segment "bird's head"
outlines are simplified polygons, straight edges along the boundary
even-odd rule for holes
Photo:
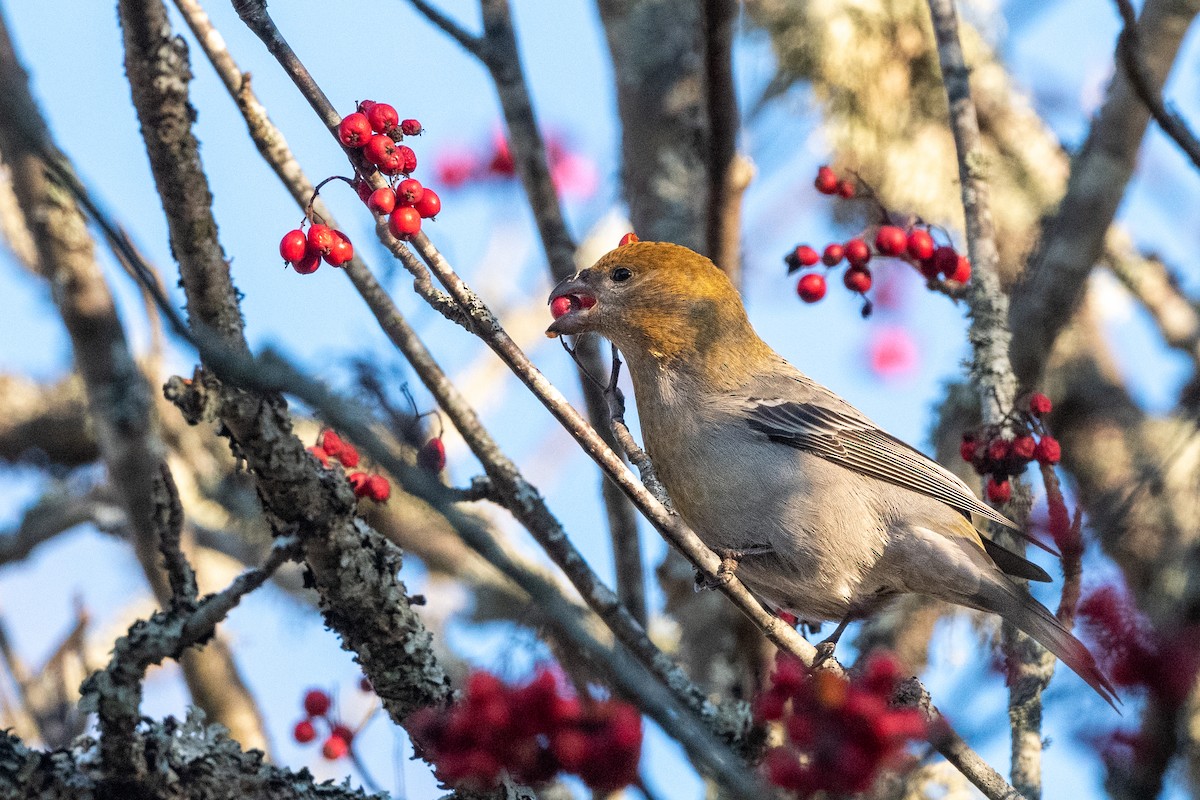
[[[669,243],[635,242],[613,249],[593,265],[560,282],[550,294],[551,311],[555,319],[546,332],[549,337],[595,332],[614,342],[631,359],[645,353],[660,361],[705,357],[731,337],[758,341],[749,325],[741,299],[727,276],[705,257],[685,247]]]

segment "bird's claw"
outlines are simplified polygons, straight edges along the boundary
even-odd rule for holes
[[[753,546],[736,550],[728,549],[714,551],[721,557],[720,564],[714,574],[710,576],[697,572],[695,580],[696,591],[718,589],[730,583],[733,578],[742,558],[752,555],[760,555],[771,551],[770,546]]]
[[[814,669],[818,667],[833,656],[838,642],[835,640],[826,639],[816,644],[815,647],[817,653],[812,665]]]

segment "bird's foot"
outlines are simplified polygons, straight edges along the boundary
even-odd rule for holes
[[[825,639],[815,645],[817,653],[812,666],[814,669],[818,667],[833,656],[837,645],[836,640]]]
[[[698,572],[695,579],[695,585],[696,591],[718,589],[728,584],[732,579],[742,559],[748,556],[765,554],[773,551],[771,547],[766,545],[756,545],[739,549],[722,549],[714,551],[721,557],[721,561],[713,576],[708,576]]]
[[[854,617],[852,614],[848,614],[839,624],[830,636],[815,645],[817,653],[813,663],[813,668],[818,667],[833,656],[838,641],[848,625]]]

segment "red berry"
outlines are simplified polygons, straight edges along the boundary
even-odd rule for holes
[[[844,248],[844,253],[846,258],[853,267],[863,267],[868,263],[871,257],[870,249],[864,240],[860,238],[854,238],[845,243]]]
[[[847,269],[843,277],[844,285],[851,291],[862,294],[869,290],[872,284],[872,277],[870,272],[867,268],[854,267]]]
[[[309,249],[301,259],[292,265],[294,270],[299,274],[310,274],[316,272],[320,265],[322,260],[321,253]]]
[[[420,231],[421,225],[421,216],[415,208],[406,206],[399,206],[393,210],[389,217],[389,230],[394,237],[402,241],[408,241]]]
[[[345,116],[338,125],[338,139],[345,146],[355,148],[363,148],[372,136],[372,128],[367,116],[358,112]]]
[[[844,257],[845,253],[843,246],[836,243],[832,243],[825,248],[822,257],[822,262],[828,267],[832,267],[841,262]]]
[[[820,256],[812,247],[805,245],[800,245],[794,251],[795,257],[799,264],[806,267],[815,265],[820,260]]]
[[[831,195],[836,193],[838,189],[838,178],[832,169],[827,166],[820,166],[817,172],[817,176],[814,183],[816,189],[822,194]]]
[[[326,429],[322,434],[320,438],[320,447],[329,457],[339,458],[347,445],[343,439],[333,429]]]
[[[440,212],[441,208],[440,198],[435,191],[425,186],[421,199],[416,203],[414,207],[418,212],[421,218],[434,218]]]
[[[381,475],[376,474],[368,477],[365,487],[365,496],[378,503],[384,503],[389,499],[391,490],[389,482]]]
[[[369,182],[360,178],[356,178],[354,182],[354,187],[358,196],[362,202],[367,203],[373,191],[373,188]]]
[[[993,462],[997,463],[1006,460],[1011,450],[1011,442],[1003,438],[998,437],[991,440],[988,445],[987,454],[988,458]]]
[[[551,739],[551,747],[555,756],[566,771],[577,773],[586,765],[592,755],[592,748],[590,738],[583,732],[576,730],[569,729],[560,732]]]
[[[797,285],[797,293],[802,300],[807,303],[813,303],[822,299],[825,295],[827,288],[826,280],[823,275],[815,273],[810,273],[801,277]]]
[[[954,270],[946,276],[948,280],[964,284],[970,280],[971,272],[971,266],[969,261],[966,256],[958,255]]]
[[[383,215],[390,214],[396,205],[397,199],[395,191],[389,187],[385,187],[373,190],[366,202],[373,213]]]
[[[332,702],[328,693],[318,689],[312,689],[306,692],[303,701],[303,707],[306,713],[311,717],[317,717],[324,716],[330,709]]]
[[[927,230],[921,229],[915,229],[910,231],[907,237],[906,248],[909,255],[915,259],[922,261],[930,258],[935,251],[935,245],[931,235]]]
[[[325,759],[333,761],[340,759],[348,755],[349,751],[349,742],[340,736],[330,735],[323,744],[322,749],[322,754]]]
[[[350,728],[343,724],[337,724],[333,726],[330,736],[340,738],[349,744],[354,740],[354,733]]]
[[[945,275],[952,274],[957,267],[958,255],[957,251],[951,246],[938,246],[932,257],[932,265],[936,272]]]
[[[381,168],[396,161],[397,145],[391,138],[383,134],[373,134],[363,148],[363,156],[371,163]]]
[[[369,478],[368,474],[361,472],[354,472],[347,475],[347,479],[356,497],[363,497],[366,493],[366,488]]]
[[[406,136],[415,136],[419,135],[423,132],[423,128],[420,122],[415,119],[405,119],[400,124],[401,133]]]
[[[295,263],[303,258],[307,250],[307,239],[305,234],[302,230],[296,229],[288,232],[283,236],[279,246],[279,252],[285,262]]]
[[[420,201],[424,193],[424,189],[421,183],[417,179],[407,178],[399,183],[396,190],[397,201],[401,205],[414,206]]]
[[[1011,483],[1007,478],[1000,479],[993,476],[988,479],[986,490],[987,498],[994,503],[1007,503],[1011,498],[1012,494]]]
[[[323,467],[329,468],[329,457],[325,450],[319,447],[314,446],[306,449],[315,456]]]
[[[939,274],[939,270],[936,257],[935,255],[920,261],[917,267],[922,276],[929,280],[936,280]]]
[[[1047,435],[1042,437],[1036,446],[1035,456],[1039,463],[1049,465],[1056,465],[1061,459],[1061,446],[1055,438]]]
[[[1052,404],[1050,399],[1044,393],[1036,392],[1029,397],[1029,409],[1032,414],[1039,417],[1049,413],[1052,409]]]
[[[893,256],[899,256],[905,252],[907,244],[907,238],[901,228],[891,225],[884,225],[878,231],[875,242],[877,250],[884,255]]]
[[[550,310],[553,318],[557,319],[572,310],[575,306],[570,297],[565,295],[555,298],[550,304]]]
[[[417,166],[417,158],[415,152],[409,147],[405,145],[398,145],[397,152],[401,159],[402,165],[399,170],[403,174],[407,175],[413,172]]]
[[[964,461],[969,463],[973,462],[978,449],[978,443],[972,438],[964,437],[960,445],[960,455]]]
[[[434,437],[425,443],[418,452],[417,459],[418,465],[434,473],[440,473],[446,466],[446,454],[443,440],[439,437]],[[570,298],[558,298],[569,300]],[[552,305],[552,315],[554,310]]]
[[[343,466],[352,468],[358,465],[359,461],[359,454],[355,447],[346,441],[340,451],[336,456]]]
[[[353,258],[354,251],[352,244],[346,235],[340,231],[334,230],[335,241],[329,252],[324,255],[324,260],[332,266],[336,267],[341,266]]]
[[[333,246],[336,239],[333,229],[326,225],[322,224],[315,224],[310,227],[307,237],[308,248],[313,251],[321,255],[327,254]]]
[[[374,100],[362,100],[357,103],[356,110],[365,115],[373,106],[377,104]]]
[[[365,118],[376,133],[386,134],[398,125],[399,117],[394,107],[386,103],[375,103],[365,111]]]
[[[299,743],[304,744],[313,741],[316,736],[316,731],[314,726],[310,720],[306,719],[296,723],[293,730],[293,738]]]
[[[838,183],[837,192],[840,196],[846,199],[854,198],[856,192],[854,184],[848,180],[843,180]]]
[[[632,232],[629,232],[622,236],[619,242],[618,247],[633,243],[640,241],[636,234]]]
[[[1011,453],[1012,457],[1026,463],[1033,459],[1036,451],[1036,444],[1034,438],[1029,435],[1022,435],[1013,440],[1011,448]]]

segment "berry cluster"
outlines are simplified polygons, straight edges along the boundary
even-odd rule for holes
[[[279,250],[281,257],[299,274],[312,274],[318,269],[322,260],[334,267],[340,267],[353,258],[354,252],[353,246],[348,237],[341,231],[320,223],[312,223],[306,234],[302,227],[287,232],[281,240]]]
[[[410,176],[417,166],[417,157],[412,148],[399,143],[407,136],[418,136],[423,129],[419,121],[411,119],[400,120],[396,109],[390,104],[364,100],[358,103],[357,111],[344,117],[338,127],[338,137],[344,146],[360,151],[363,163],[359,167],[362,178],[355,183],[361,198],[376,215],[387,215],[391,234],[402,241],[410,240],[421,230],[421,220],[435,217],[442,209],[438,194]],[[389,186],[373,189],[367,180],[375,170],[389,178]],[[403,179],[396,181],[397,175],[403,175]]]
[[[316,740],[318,725],[328,729],[321,750],[323,757],[329,760],[337,760],[349,755],[355,732],[348,726],[342,723],[333,712],[333,704],[331,696],[325,691],[318,689],[310,689],[305,693],[302,705],[306,716],[296,723],[293,729],[293,737],[299,744],[307,744]]]
[[[1012,495],[1010,477],[1019,474],[1031,462],[1035,460],[1044,465],[1055,465],[1061,460],[1061,448],[1057,440],[1049,434],[1042,418],[1052,410],[1052,403],[1046,395],[1036,392],[1026,399],[1023,409],[1009,416],[1000,424],[964,433],[959,453],[981,476],[988,476],[986,487],[987,498],[994,503],[1007,503]],[[1011,438],[1003,432],[1007,427],[1018,431],[1018,435]]]
[[[1145,689],[1168,707],[1177,707],[1185,702],[1190,694],[1200,667],[1200,625],[1193,624],[1169,633],[1159,631],[1135,609],[1127,593],[1115,585],[1100,586],[1080,601],[1078,609],[1085,633],[1096,645],[1093,649],[1113,682],[1120,686]]]
[[[614,791],[636,781],[643,734],[641,718],[635,707],[619,700],[581,700],[560,691],[553,673],[543,669],[527,685],[508,686],[489,673],[477,671],[470,675],[461,701],[448,709],[425,708],[410,716],[406,725],[420,754],[435,765],[435,775],[446,785],[481,788],[495,786],[502,770],[524,784],[541,784],[563,771],[575,774],[596,792]]]
[[[516,164],[509,144],[503,134],[497,132],[488,143],[467,148],[457,147],[441,152],[437,158],[435,169],[439,182],[449,188],[458,188],[468,184],[484,184],[490,182],[511,180],[516,174]],[[594,163],[581,153],[573,152],[563,137],[548,131],[544,136],[546,159],[553,185],[563,196],[586,197],[595,192],[598,182],[598,171]]]
[[[873,250],[865,237],[854,237],[843,243],[828,243],[821,252],[808,245],[799,245],[784,258],[789,274],[821,264],[832,270],[845,262],[848,266],[841,281],[850,290],[864,298],[863,316],[871,314],[871,303],[864,297],[873,285],[873,275],[868,265],[873,258],[894,258],[912,264],[931,284],[942,279],[958,286],[970,281],[971,263],[950,244],[938,245],[933,236],[934,229],[918,222],[905,228],[888,222],[890,215],[883,209],[884,224],[880,225],[875,233]],[[868,188],[865,196],[850,179],[841,179],[829,166],[821,166],[814,184],[821,194],[836,195],[849,199],[858,196],[874,197]],[[797,286],[797,294],[806,304],[822,300],[827,291],[827,278],[819,272],[810,272],[800,277]]]
[[[322,432],[316,445],[308,449],[324,467],[329,468],[331,458],[339,461],[344,468],[355,468],[359,463],[360,457],[355,447],[340,437],[335,431],[327,429]],[[390,496],[390,485],[386,478],[379,474],[370,474],[360,471],[348,473],[347,478],[357,498],[365,497],[379,503],[387,502]]]
[[[889,655],[871,655],[860,675],[848,681],[824,670],[811,672],[796,658],[780,652],[770,688],[756,698],[755,711],[759,720],[782,722],[787,742],[769,751],[764,762],[769,782],[805,797],[819,791],[846,794],[864,791],[872,785],[879,769],[897,766],[903,758],[907,741],[926,737],[925,725],[917,708],[894,708],[888,704],[901,676],[898,663]]]

